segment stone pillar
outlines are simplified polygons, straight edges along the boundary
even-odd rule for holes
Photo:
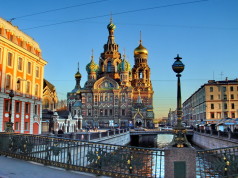
[[[99,138],[103,137],[102,136],[101,132],[99,132]]]
[[[196,176],[196,150],[192,147],[185,147],[181,148],[173,147],[170,146],[165,149],[165,178],[195,178]]]

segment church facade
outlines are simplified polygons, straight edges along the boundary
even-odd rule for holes
[[[119,51],[119,46],[115,41],[114,32],[116,27],[111,20],[107,27],[109,33],[107,42],[104,46],[104,50],[101,54],[98,63],[95,62],[93,54],[89,63],[86,67],[88,75],[87,80],[82,88],[80,82],[82,77],[79,71],[79,67],[75,75],[76,83],[75,88],[67,94],[67,104],[72,116],[76,118],[82,116],[83,120],[83,127],[100,127],[100,128],[113,126],[126,127],[145,127],[150,128],[153,124],[154,115],[153,108],[153,93],[154,93],[150,77],[150,69],[147,62],[148,58],[148,51],[142,44],[141,39],[139,46],[134,51],[134,64],[132,69],[124,54],[123,57]]]

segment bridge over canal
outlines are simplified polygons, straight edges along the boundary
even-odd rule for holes
[[[197,177],[233,177],[238,176],[238,146],[197,151],[192,148],[174,148],[170,149],[148,148],[136,147],[114,144],[100,143],[89,141],[84,141],[77,139],[70,139],[59,137],[45,136],[24,134],[4,133],[0,133],[0,154],[3,155],[25,160],[33,161],[47,165],[64,168],[68,170],[72,170],[91,173],[98,175],[105,175],[111,177],[153,177],[166,178],[166,170],[174,172],[174,175],[180,175],[178,167],[183,168],[189,171],[194,170]],[[174,166],[166,166],[166,162],[172,160]],[[177,152],[182,153],[171,157],[173,152]],[[187,156],[189,157],[189,162],[182,159]],[[114,137],[114,135],[110,135],[107,137]],[[188,151],[189,151],[189,154],[183,154]],[[180,161],[177,160],[177,156],[179,157]],[[129,131],[126,132],[130,135]]]

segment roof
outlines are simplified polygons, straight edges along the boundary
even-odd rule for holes
[[[80,101],[76,101],[73,106],[74,107],[81,107],[82,106],[82,102]]]
[[[49,89],[53,91],[54,89],[55,91],[55,86],[45,79],[44,80],[43,87],[44,89],[47,85]]]

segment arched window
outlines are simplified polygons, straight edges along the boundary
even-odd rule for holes
[[[141,70],[139,70],[139,78],[142,79],[143,77],[143,71]]]
[[[107,72],[111,72],[111,62],[110,60],[107,64]]]

